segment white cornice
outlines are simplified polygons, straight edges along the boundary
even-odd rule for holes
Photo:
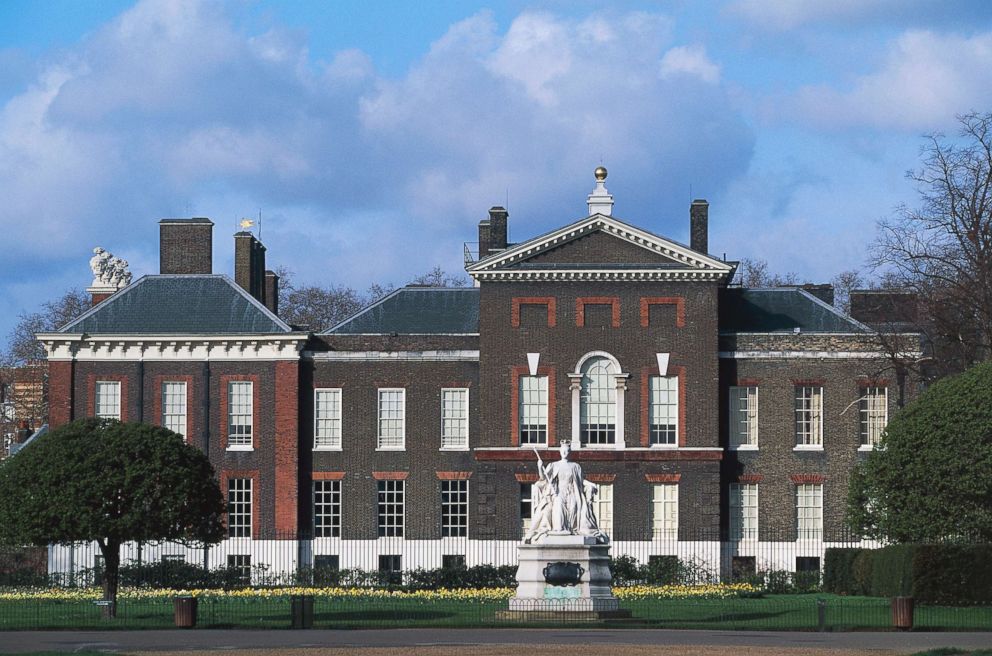
[[[482,278],[484,273],[525,260],[549,249],[556,247],[590,232],[601,231],[663,256],[692,269],[726,276],[734,269],[731,265],[673,242],[634,227],[614,218],[600,214],[595,214],[557,230],[508,248],[496,254],[480,260],[467,268],[467,272],[475,278]],[[551,273],[531,271],[530,273]],[[554,273],[575,273],[556,271]]]
[[[205,361],[264,360],[298,360],[309,335],[302,333],[258,335],[89,335],[54,333],[39,333],[36,337],[44,345],[49,361]]]
[[[724,359],[828,359],[832,360],[841,359],[886,359],[892,357],[892,354],[879,351],[719,351],[719,358]],[[920,357],[921,352],[904,352],[896,355],[901,358],[913,358]]]
[[[497,270],[469,271],[470,275],[477,280],[534,280],[577,281],[600,280],[635,281],[674,280],[717,281],[726,278],[727,272],[698,269],[583,269],[579,270],[537,269],[518,270],[514,269],[495,269]]]
[[[325,352],[303,351],[303,357],[317,361],[414,361],[425,362],[452,361],[479,361],[479,350],[430,350],[428,351],[335,351]]]

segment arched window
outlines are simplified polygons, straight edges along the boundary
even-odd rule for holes
[[[597,356],[587,359],[581,368],[580,405],[580,439],[583,444],[594,445],[607,445],[616,443],[617,402],[617,386],[615,377],[619,372],[614,362],[606,357]]]

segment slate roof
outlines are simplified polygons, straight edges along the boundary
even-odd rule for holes
[[[479,330],[479,289],[474,287],[460,288],[439,288],[408,286],[397,290],[323,333],[328,334],[477,334]]]
[[[868,330],[866,326],[844,314],[832,306],[802,289],[793,288],[746,289],[740,288],[721,289],[719,327],[721,332],[793,332],[797,327],[803,332],[823,332],[846,333],[862,332]]]
[[[108,298],[62,328],[57,332],[75,334],[264,334],[292,332],[291,328],[227,276],[215,274],[211,275],[154,275],[144,276],[126,288]]]

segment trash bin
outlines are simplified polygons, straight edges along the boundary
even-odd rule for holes
[[[311,595],[293,595],[291,598],[291,625],[293,629],[311,629],[313,626],[314,614],[314,597]]]
[[[894,628],[905,630],[909,630],[913,628],[914,620],[914,597],[893,597],[891,601],[892,615],[892,620]]]
[[[192,628],[196,626],[197,616],[198,598],[189,595],[174,597],[174,618],[175,626],[181,628]]]

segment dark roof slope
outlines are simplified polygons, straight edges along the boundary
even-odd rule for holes
[[[408,286],[399,289],[328,330],[324,334],[477,334],[479,330],[479,290],[473,287],[465,288],[439,288]]]
[[[141,278],[123,290],[113,295],[58,331],[64,333],[113,334],[261,334],[291,332],[291,328],[225,275],[150,275]]]
[[[835,308],[802,289],[793,288],[753,289],[730,288],[721,290],[719,325],[721,332],[794,332],[797,327],[804,332],[833,332],[844,333],[861,332],[867,329],[864,325],[845,315]]]

